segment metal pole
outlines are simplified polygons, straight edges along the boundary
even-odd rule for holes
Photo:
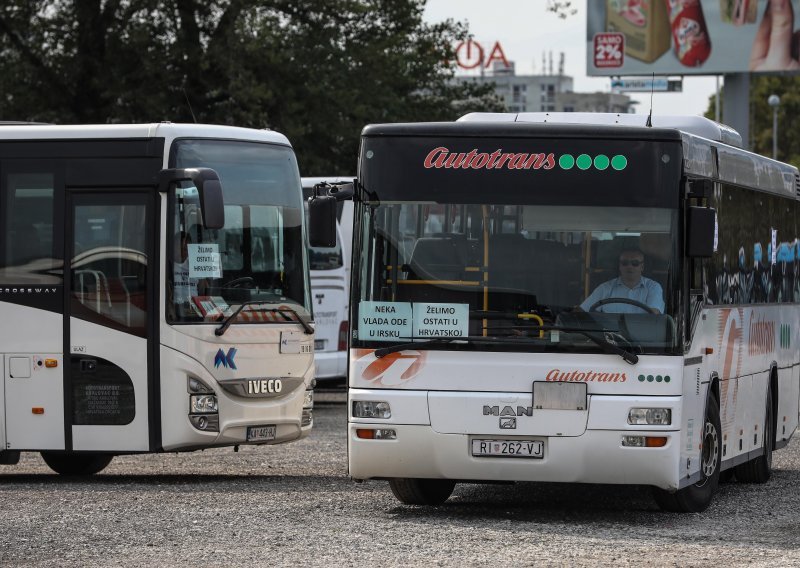
[[[715,76],[716,81],[715,102],[715,121],[720,124],[720,118],[721,114],[720,107],[720,75]]]
[[[769,106],[773,107],[773,149],[772,158],[777,160],[777,139],[778,133],[777,118],[777,114],[780,103],[780,98],[777,94],[773,94],[769,96],[767,101]]]

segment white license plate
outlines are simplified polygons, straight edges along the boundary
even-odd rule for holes
[[[324,350],[325,342],[325,340],[315,340],[314,344],[315,346],[315,351],[320,351]]]
[[[486,439],[472,439],[472,455],[476,457],[503,457],[526,458],[535,458],[539,459],[543,458],[543,450],[544,442],[537,440],[508,440]]]
[[[247,428],[247,441],[250,442],[275,440],[277,425],[264,425],[262,426],[251,426]]]

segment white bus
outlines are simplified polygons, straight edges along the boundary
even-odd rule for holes
[[[273,132],[229,127],[162,123],[147,125],[58,126],[1,126],[0,133],[0,331],[4,377],[0,395],[0,463],[16,464],[22,451],[39,451],[50,468],[62,474],[84,475],[99,472],[118,454],[193,450],[211,447],[290,442],[306,436],[312,427],[313,335],[301,183],[293,151],[286,137]]]
[[[349,291],[352,243],[353,202],[350,200],[337,202],[336,244],[332,247],[309,247],[309,257],[312,300],[315,318],[315,377],[319,384],[343,381],[347,373],[347,340],[349,333]],[[311,197],[315,184],[335,184],[352,181],[353,177],[330,176],[326,177],[305,177],[301,179],[305,197]]]
[[[721,475],[745,482],[765,482],[770,476],[773,450],[785,446],[797,427],[800,401],[800,248],[797,223],[798,169],[739,149],[739,134],[700,117],[663,117],[648,128],[642,115],[545,114],[471,114],[454,123],[374,125],[363,130],[356,193],[349,385],[349,474],[356,480],[387,479],[396,497],[404,503],[433,504],[446,501],[458,481],[539,481],[650,485],[661,508],[673,511],[701,511],[709,506]]]

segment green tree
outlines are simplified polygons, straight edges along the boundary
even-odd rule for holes
[[[426,0],[6,0],[0,6],[0,120],[24,120],[58,123],[144,122],[166,120],[231,124],[258,128],[271,127],[287,135],[296,147],[303,175],[354,173],[359,131],[367,123],[453,119],[466,110],[500,110],[500,104],[490,87],[454,82],[453,46],[469,34],[465,26],[451,20],[429,25],[421,19]]]
[[[778,120],[777,159],[800,167],[800,76],[752,75],[751,80],[749,103],[750,109],[750,142],[752,151],[771,157],[773,145],[773,109],[767,102],[770,95],[775,94],[780,97],[780,104],[778,108]],[[711,96],[705,116],[712,119],[715,115],[715,97]]]

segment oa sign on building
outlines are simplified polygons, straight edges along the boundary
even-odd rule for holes
[[[496,41],[490,51],[487,52],[483,45],[471,39],[469,40],[460,42],[455,48],[456,62],[459,68],[467,70],[484,69],[489,69],[494,61],[500,61],[505,68],[509,68],[510,64],[507,59],[500,43]]]

